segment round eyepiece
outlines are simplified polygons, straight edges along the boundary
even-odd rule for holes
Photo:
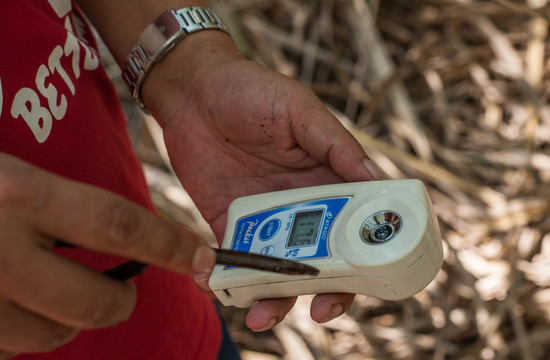
[[[380,211],[368,217],[366,221],[362,225],[360,233],[362,240],[370,244],[380,244],[391,240],[398,234],[402,226],[402,220],[399,214],[391,211]]]
[[[390,224],[382,224],[380,225],[379,225],[372,231],[371,236],[372,240],[376,241],[377,242],[383,242],[389,239],[393,236],[394,230],[393,226]]]

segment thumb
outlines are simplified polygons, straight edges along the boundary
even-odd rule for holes
[[[329,165],[337,175],[347,182],[357,181],[380,180],[384,177],[365,152],[363,148],[350,132],[346,129],[334,115],[328,111],[319,99],[314,97],[312,106],[304,106],[301,110],[297,111],[297,115],[296,119],[302,119],[307,119],[308,126],[295,127],[297,140],[306,151],[319,161]]]
[[[26,191],[31,187],[38,201],[32,202],[32,206],[25,207],[25,218],[33,228],[41,233],[75,246],[119,256],[158,266],[181,273],[200,273],[211,270],[215,262],[215,254],[206,241],[188,228],[162,218],[142,207],[120,196],[96,187],[74,181],[52,174],[19,161],[11,160],[10,170],[16,180],[21,173],[25,175]],[[16,188],[24,181],[13,181]]]

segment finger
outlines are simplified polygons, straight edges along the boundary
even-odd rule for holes
[[[311,304],[310,315],[313,320],[319,323],[323,323],[331,320],[341,315],[346,311],[347,311],[353,302],[355,295],[346,293],[338,293],[336,294],[321,294],[314,297]]]
[[[329,164],[334,171],[345,181],[356,181],[379,180],[383,177],[378,169],[365,152],[363,148],[353,136],[326,108],[317,98],[312,97],[310,107],[301,102],[302,108],[296,112],[297,116],[295,121],[307,125],[295,127],[296,136],[300,144],[314,157],[319,161]]]
[[[56,323],[38,315],[28,311],[4,299],[0,300],[0,317],[2,320],[0,323],[0,350],[0,359],[7,359],[20,352],[30,353],[50,351],[72,340],[78,334],[78,330]]]
[[[44,248],[34,246],[30,243],[24,243],[19,246],[11,245],[7,252],[9,256],[0,256],[0,285],[0,292],[2,296],[30,311],[62,324],[80,329],[87,328],[95,328],[113,325],[128,318],[132,311],[136,300],[136,292],[133,283],[113,280],[82,265],[61,257]],[[9,234],[14,235],[13,239],[25,238],[24,234],[11,230]],[[17,240],[10,243],[15,244]]]
[[[39,175],[44,185],[44,190],[47,194],[30,215],[38,228],[49,235],[70,243],[93,250],[109,253],[156,265],[183,273],[198,273],[211,270],[215,262],[215,255],[206,242],[191,230],[154,215],[147,210],[119,196],[97,188],[42,172]]]
[[[286,315],[293,307],[298,297],[287,297],[289,298],[270,299],[262,300],[252,306],[246,317],[246,324],[252,331],[259,332],[269,330],[283,320]]]

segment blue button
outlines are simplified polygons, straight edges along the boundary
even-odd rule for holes
[[[261,256],[262,255],[269,256],[273,254],[274,252],[274,247],[271,245],[269,245],[265,247],[260,251]]]
[[[281,221],[277,218],[271,220],[264,225],[262,227],[260,231],[259,237],[261,241],[266,241],[271,239],[277,234],[281,227]]]

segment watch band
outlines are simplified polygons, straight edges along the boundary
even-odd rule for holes
[[[122,67],[122,76],[129,88],[133,98],[143,111],[147,111],[141,97],[140,90],[141,86],[153,65],[163,59],[166,54],[179,42],[189,35],[204,30],[221,30],[230,36],[229,30],[226,27],[212,10],[202,7],[189,7],[176,10],[166,10],[149,25],[147,26],[140,36],[137,43],[131,51]]]

